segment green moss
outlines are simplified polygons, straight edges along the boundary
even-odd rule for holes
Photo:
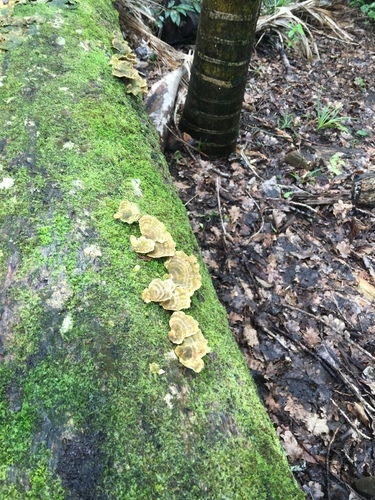
[[[52,3],[16,5],[15,16],[22,17],[39,13],[44,19],[35,36],[27,36],[19,47],[0,57],[7,74],[0,89],[0,118],[7,126],[0,137],[6,144],[0,154],[1,174],[16,181],[12,188],[0,191],[1,248],[0,271],[6,279],[6,310],[0,371],[1,404],[0,409],[0,496],[6,498],[52,498],[69,497],[139,499],[198,499],[202,498],[295,499],[303,497],[290,477],[285,458],[243,360],[228,329],[226,317],[201,260],[203,285],[193,298],[190,312],[199,322],[213,352],[205,358],[206,368],[198,375],[184,368],[170,354],[174,350],[167,337],[170,313],[141,300],[142,291],[154,277],[163,277],[166,271],[162,261],[144,261],[129,249],[129,234],[140,234],[136,224],[131,226],[112,219],[122,198],[137,202],[142,212],[154,215],[164,222],[181,250],[198,255],[198,247],[188,223],[184,207],[178,199],[159,148],[157,138],[144,113],[141,100],[126,96],[122,83],[110,75],[111,38],[116,16],[110,3],[104,0],[89,0],[71,11]],[[150,363],[157,363],[166,373],[157,376],[149,371]],[[140,180],[141,197],[137,194],[136,180]],[[65,39],[65,45],[55,43],[58,37]]]

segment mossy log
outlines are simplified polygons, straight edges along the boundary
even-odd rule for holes
[[[4,37],[1,32],[0,118],[0,498],[5,499],[225,499],[295,499],[304,498],[291,475],[275,431],[259,399],[243,359],[229,332],[225,315],[202,263],[203,287],[194,295],[189,313],[197,319],[212,351],[205,359],[205,368],[199,375],[182,366],[174,356],[168,336],[170,313],[154,303],[144,304],[140,295],[152,279],[164,276],[163,261],[140,259],[129,247],[129,236],[137,233],[137,226],[129,226],[113,218],[122,199],[136,201],[142,212],[154,215],[165,223],[181,251],[200,256],[183,207],[175,193],[156,136],[144,112],[141,100],[126,94],[123,83],[112,76],[110,64],[112,31],[117,28],[117,17],[109,0],[26,2],[15,4],[11,1],[0,9]]]

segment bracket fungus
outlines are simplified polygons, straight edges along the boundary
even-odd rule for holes
[[[141,215],[138,206],[126,200],[121,202],[118,212],[113,217],[129,224],[138,221],[141,234],[140,238],[130,235],[131,248],[138,253],[154,258],[169,257],[164,264],[169,273],[164,280],[157,278],[151,281],[149,285],[142,293],[142,298],[146,303],[157,302],[166,310],[174,311],[170,319],[170,330],[168,334],[169,340],[178,345],[175,350],[176,355],[184,366],[198,373],[204,368],[202,357],[211,351],[201,331],[197,320],[181,311],[190,307],[191,303],[191,297],[201,286],[201,277],[197,259],[194,255],[188,256],[184,251],[175,251],[176,245],[171,235],[167,230],[164,224],[155,217],[150,215]],[[116,40],[116,45],[121,45],[120,41]]]
[[[192,294],[201,287],[201,276],[199,272],[199,266],[197,259],[194,255],[188,256],[182,251],[177,251],[174,255],[165,262],[165,266],[169,272],[168,277],[172,279],[178,286],[187,290]]]
[[[120,32],[114,32],[113,35],[112,43],[112,47],[116,49],[120,55],[126,57],[128,61],[133,63],[134,64],[138,63],[137,62],[136,56],[132,51],[127,41],[125,40]]]
[[[176,344],[181,344],[185,338],[193,335],[199,332],[199,323],[192,316],[188,315],[181,311],[175,311],[171,316],[169,323],[171,329],[168,334],[168,337],[170,341]]]
[[[139,220],[139,225],[141,233],[144,236],[159,243],[164,243],[169,240],[173,240],[171,234],[167,230],[164,224],[155,217],[148,215],[143,215]]]
[[[127,83],[127,93],[131,93],[136,96],[142,93],[147,93],[147,83],[139,74],[134,66],[137,62],[136,56],[132,51],[127,42],[122,37],[121,33],[115,33],[112,41],[112,45],[119,53],[113,55],[110,61],[110,65],[112,65],[112,74],[117,77],[124,78]]]
[[[155,242],[143,236],[142,236],[138,238],[132,235],[131,234],[130,239],[131,247],[135,252],[143,254],[148,254],[148,253],[153,251],[155,247]]]
[[[208,341],[204,337],[201,331],[199,329],[197,333],[189,337],[185,338],[183,344],[176,347],[175,352],[181,363],[188,368],[194,370],[197,374],[202,370],[204,366],[204,362],[201,358],[206,354],[210,352],[210,348],[208,346]]]
[[[173,256],[175,253],[176,245],[172,238],[162,243],[156,242],[155,243],[153,251],[152,251],[148,253],[148,257],[156,258],[167,257]]]
[[[164,281],[158,278],[152,280],[148,287],[143,291],[142,295],[142,299],[147,303],[152,302],[156,302],[167,301],[171,299],[175,290],[176,286],[174,282],[169,279]]]
[[[164,309],[174,311],[179,311],[182,309],[186,309],[190,307],[191,303],[190,299],[191,295],[188,291],[175,285],[175,289],[170,299],[164,301],[160,301],[160,304]],[[173,280],[171,281],[175,284]]]
[[[139,220],[141,216],[139,208],[136,204],[126,200],[121,202],[117,213],[114,214],[114,218],[126,223],[131,224]]]

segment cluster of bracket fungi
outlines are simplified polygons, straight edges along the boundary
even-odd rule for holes
[[[204,337],[197,322],[192,316],[185,314],[182,310],[190,307],[191,297],[201,286],[201,276],[199,272],[199,265],[195,256],[188,256],[182,251],[176,251],[176,245],[171,235],[167,230],[164,224],[155,217],[150,215],[141,215],[139,208],[135,203],[125,200],[120,203],[119,211],[114,214],[114,218],[130,224],[138,221],[141,234],[138,238],[132,235],[130,239],[131,246],[134,251],[152,258],[166,257],[164,264],[168,272],[164,279],[155,278],[142,293],[142,298],[146,303],[157,302],[166,310],[174,311],[169,322],[171,328],[168,334],[170,341],[178,345],[175,349],[176,356],[182,364],[198,373],[204,368],[202,357],[209,352],[208,342]]]
[[[123,78],[126,83],[127,92],[137,96],[138,95],[147,92],[147,83],[139,74],[136,68],[134,67],[137,63],[136,55],[133,53],[128,44],[123,38],[122,34],[117,32],[113,33],[112,46],[119,52],[111,57],[110,64],[112,67],[112,74],[119,78]]]

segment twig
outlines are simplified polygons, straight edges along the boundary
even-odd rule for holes
[[[252,235],[250,237],[247,244],[249,244],[252,239],[261,232],[263,228],[265,223],[264,224],[264,219],[262,216],[262,222],[261,226],[257,232],[256,232]]]
[[[260,179],[262,179],[261,178],[254,169],[249,160],[245,154],[243,150],[244,149],[241,149],[240,154],[241,157],[250,170],[254,173],[254,175]]]
[[[262,323],[263,324],[259,324],[259,325],[261,328],[263,330],[281,345],[285,350],[289,352],[290,350],[288,346],[276,335]]]
[[[330,329],[335,333],[341,336],[342,336],[342,332],[340,332],[333,327],[327,322],[321,318],[317,316],[295,306],[292,306],[288,304],[285,303],[282,305],[290,309],[295,310],[320,322]],[[370,353],[349,338],[345,338],[345,342],[346,341],[355,347],[372,360],[375,361],[375,357]]]
[[[193,146],[189,144],[184,140],[177,134],[168,126],[166,126],[166,127],[170,134],[174,137],[176,141],[180,142],[184,145],[187,152],[191,158],[194,162],[196,161],[196,157],[193,155],[192,150],[193,150],[199,153],[198,149]]]
[[[336,437],[336,436],[342,425],[341,423],[335,430],[331,440],[330,441],[327,449],[326,462],[326,471],[327,491],[327,496],[328,500],[331,500],[330,489],[330,484],[329,477],[330,471],[329,467],[330,461],[330,454],[332,445]]]
[[[222,227],[224,244],[226,247],[226,231],[223,220],[221,207],[220,196],[220,189],[221,181],[220,177],[216,177],[216,190],[218,207],[221,224]]]
[[[264,226],[265,222],[264,223],[264,219],[262,216],[262,221],[261,226],[258,231],[253,234],[252,234],[247,243],[248,244],[250,243],[251,239],[252,239],[261,232]],[[252,199],[259,212],[261,212],[261,208],[260,206],[247,189],[246,192],[246,194]]]
[[[211,170],[217,174],[221,176],[226,178],[230,178],[232,176],[228,173],[223,172],[216,168],[212,166],[211,167],[210,165],[209,170]]]
[[[369,352],[355,342],[351,339],[349,338],[344,339],[351,345],[360,351],[365,355],[375,362],[375,357]]]
[[[375,408],[369,403],[366,400],[362,395],[360,391],[356,386],[341,369],[343,363],[340,363],[341,367],[339,367],[326,359],[324,359],[321,355],[317,355],[319,360],[322,361],[330,367],[340,378],[352,391],[356,396],[363,404],[367,409],[370,413],[375,413]],[[335,329],[327,322],[317,316],[311,314],[297,307],[293,306],[283,303],[284,307],[301,312],[301,313],[313,318],[326,326],[336,333],[342,336],[342,334]],[[293,341],[297,343],[305,350],[308,350],[301,342],[297,340],[292,338]],[[310,353],[311,355],[316,356],[316,354]]]
[[[358,497],[358,493],[354,491],[352,487],[334,472],[330,470],[329,473],[338,483],[343,485],[346,488],[357,495]],[[324,466],[324,462],[318,456],[311,453],[310,449],[306,447],[306,446],[302,441],[298,444],[304,449],[306,453],[312,457],[315,461],[317,463],[320,465]],[[348,460],[351,465],[355,466],[352,459],[348,456],[345,450],[342,450],[342,451]]]
[[[306,204],[298,202],[293,202],[292,200],[288,200],[288,204],[298,206],[305,208],[306,208],[311,211],[315,213],[319,213],[317,212],[319,211]]]
[[[339,412],[344,418],[351,427],[363,438],[368,440],[372,440],[372,438],[368,436],[358,429],[357,427],[344,412],[340,408],[335,401],[331,398],[330,399],[330,400],[338,410]]]
[[[283,64],[286,70],[287,75],[289,75],[293,74],[293,72],[291,66],[287,57],[283,46],[282,43],[276,43],[276,47],[278,50]]]
[[[184,206],[186,206],[200,194],[198,193],[196,194],[185,203]]]
[[[342,312],[334,295],[332,293],[331,295],[331,301],[332,299],[335,304],[337,309],[337,312],[345,323],[348,323],[353,330],[357,330],[356,329],[355,325],[344,316]],[[369,352],[355,342],[351,339],[349,338],[345,338],[346,341],[351,345],[356,348],[371,359],[371,360],[375,362],[375,357]]]
[[[371,217],[372,218],[374,218],[374,213],[370,211],[366,210],[356,207],[355,208],[357,212],[360,212]]]
[[[259,212],[260,211],[261,211],[260,205],[257,202],[254,198],[250,193],[249,190],[246,190],[246,193],[253,201]]]

